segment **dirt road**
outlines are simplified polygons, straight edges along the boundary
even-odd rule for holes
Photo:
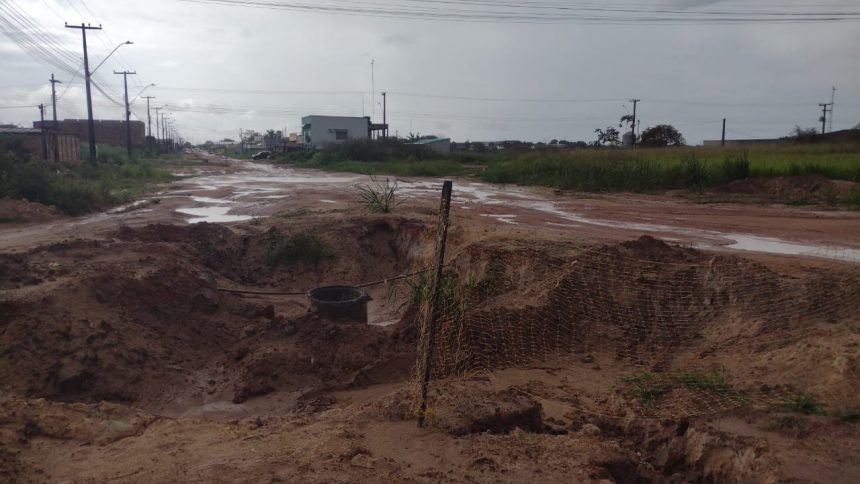
[[[454,216],[482,217],[492,224],[525,230],[558,231],[580,239],[603,240],[620,240],[647,234],[677,243],[707,249],[722,249],[786,255],[803,255],[860,262],[860,213],[730,204],[693,204],[677,197],[627,194],[560,194],[547,189],[492,185],[459,178],[455,184],[453,203]],[[175,172],[183,179],[132,205],[101,214],[29,227],[3,229],[0,233],[0,250],[16,250],[63,237],[100,234],[123,224],[133,226],[152,223],[234,222],[269,216],[285,211],[343,209],[354,206],[357,199],[353,186],[358,183],[369,183],[368,177],[354,174],[336,174],[275,166],[220,157],[203,152],[194,154],[208,163]],[[399,180],[398,197],[433,207],[441,186],[438,180],[410,178]]]

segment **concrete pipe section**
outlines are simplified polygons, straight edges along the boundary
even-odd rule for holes
[[[309,290],[307,295],[312,310],[324,318],[337,321],[348,321],[365,324],[368,320],[367,303],[371,298],[366,292],[358,288],[350,286],[326,286]]]

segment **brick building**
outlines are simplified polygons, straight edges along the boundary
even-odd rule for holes
[[[81,145],[80,138],[74,135],[57,133],[49,131],[45,131],[44,142],[41,129],[17,128],[0,128],[0,141],[7,143],[36,158],[49,161],[59,161],[67,163],[79,163],[81,159]]]
[[[120,146],[126,146],[126,131],[125,120],[94,120],[96,143]],[[88,123],[86,119],[67,119],[57,122],[60,134],[76,135],[85,142],[89,139],[88,130]],[[145,123],[141,121],[130,121],[132,146],[143,146],[145,142]],[[53,121],[45,121],[44,126],[49,129],[53,128]],[[43,122],[37,121],[33,123],[34,128],[40,128]]]

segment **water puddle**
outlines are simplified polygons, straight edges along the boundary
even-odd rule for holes
[[[517,225],[519,223],[514,220],[518,215],[512,214],[481,214],[482,217],[492,218],[500,222],[507,224]]]
[[[204,222],[211,223],[222,223],[252,220],[253,216],[243,215],[227,215],[233,207],[215,206],[210,207],[190,208],[180,208],[175,211],[187,215],[193,216],[189,219],[187,223],[192,224]]]
[[[232,203],[236,203],[228,200],[205,197],[193,196],[190,198],[196,202],[208,204],[215,204]]]

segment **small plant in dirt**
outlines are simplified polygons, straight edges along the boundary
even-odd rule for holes
[[[839,410],[833,413],[833,417],[834,416],[846,422],[852,423],[856,423],[860,422],[860,411],[856,410],[846,409],[842,409],[844,410]]]
[[[672,390],[672,385],[666,381],[662,381],[654,374],[646,372],[641,372],[628,375],[623,375],[620,379],[622,383],[631,385],[630,393],[641,401],[644,405],[652,405],[659,398],[663,396]]]
[[[779,432],[797,437],[803,436],[806,432],[806,424],[803,419],[793,415],[778,415],[771,418],[759,427],[762,430],[773,432]]]
[[[672,375],[672,378],[676,380],[685,387],[699,391],[708,392],[732,399],[742,400],[744,398],[726,382],[722,374],[716,370],[703,371],[695,370],[685,370]]]
[[[387,213],[398,203],[395,203],[395,197],[398,186],[398,180],[385,179],[384,183],[370,175],[371,183],[366,185],[356,184],[354,188],[358,191],[359,197],[359,202],[371,212]]]
[[[291,265],[297,263],[303,263],[317,265],[325,258],[332,257],[333,253],[329,246],[323,241],[313,235],[303,234],[296,234],[291,236],[272,240],[267,244],[265,256],[266,262],[270,265]]]
[[[808,415],[825,415],[826,413],[824,409],[814,396],[806,394],[802,394],[790,397],[783,401],[781,405],[782,407]]]

